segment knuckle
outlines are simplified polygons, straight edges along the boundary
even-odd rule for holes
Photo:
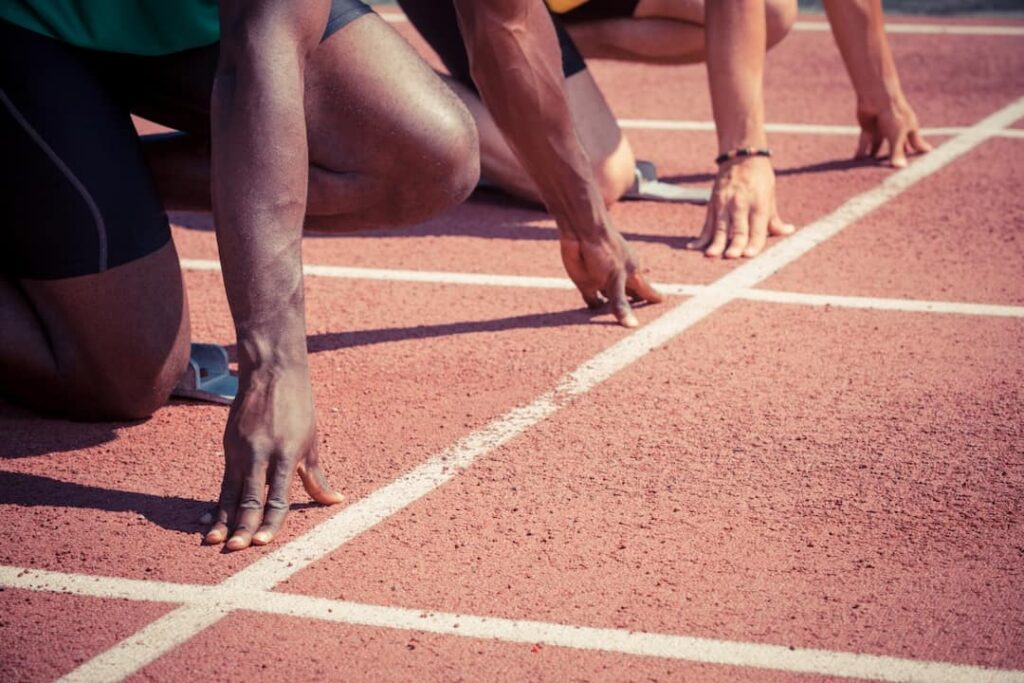
[[[240,510],[261,510],[263,507],[263,502],[260,498],[250,495],[246,495],[240,499],[237,507]]]
[[[289,502],[286,496],[276,495],[268,497],[265,507],[270,510],[281,511],[289,510]]]

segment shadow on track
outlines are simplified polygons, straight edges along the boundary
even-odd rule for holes
[[[775,167],[775,177],[794,176],[808,174],[836,172],[867,167],[871,168],[883,166],[888,160],[888,156],[876,159],[868,158],[861,159],[847,158],[829,160],[801,166],[785,168]],[[693,185],[712,184],[716,175],[708,173],[698,174],[680,174],[672,176],[666,176],[659,178],[664,182],[676,184]]]
[[[0,460],[76,451],[110,442],[118,438],[117,430],[138,423],[130,422],[109,422],[97,423],[75,422],[42,416],[0,400],[0,454]]]
[[[322,231],[309,231],[304,234],[307,241],[325,239],[353,239],[447,237],[466,237],[517,241],[548,242],[558,241],[558,233],[547,213],[535,205],[493,190],[478,190],[469,201],[429,221],[417,225],[398,228],[384,228],[342,233],[333,233]],[[213,231],[212,216],[203,213],[173,212],[169,214],[172,225],[199,231]],[[631,232],[618,225],[619,229],[628,241],[661,244],[674,248],[683,248],[687,239],[682,237]]]
[[[84,485],[32,474],[0,471],[0,505],[15,505],[25,507],[43,506],[48,507],[92,510],[117,513],[129,512],[141,515],[153,524],[168,530],[192,534],[203,532],[206,527],[199,522],[199,517],[212,508],[212,502],[178,497],[125,491]],[[315,507],[317,503],[306,502],[291,504],[291,510]]]
[[[458,334],[497,332],[526,329],[539,329],[568,326],[601,324],[617,326],[608,309],[604,308],[595,310],[581,309],[549,313],[514,316],[489,320],[393,328],[312,334],[307,339],[307,346],[310,353],[401,341],[445,337]],[[608,316],[606,321],[593,321],[596,316]],[[634,304],[635,309],[643,304]]]
[[[210,508],[210,502],[174,497],[123,491],[83,485],[37,475],[0,471],[0,504],[15,505],[26,507],[44,506],[48,507],[88,509],[107,512],[132,512],[143,516],[152,523],[169,530],[192,533],[200,532],[203,528],[197,519]]]

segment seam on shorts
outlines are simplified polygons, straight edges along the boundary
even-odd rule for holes
[[[97,232],[99,257],[98,272],[105,272],[108,267],[108,245],[107,232],[104,219],[95,201],[87,189],[66,164],[54,151],[24,117],[7,95],[4,90],[0,88],[0,99],[15,119],[22,127],[33,141],[40,147],[80,194],[88,207],[93,216]]]

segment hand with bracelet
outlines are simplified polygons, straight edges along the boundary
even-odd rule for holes
[[[775,198],[775,177],[770,160],[771,151],[763,147],[744,147],[724,152],[716,158],[719,168],[701,236],[692,247],[701,250],[709,257],[739,258],[756,256],[764,249],[768,235],[777,236],[791,234],[795,229],[793,225],[783,222],[778,214]]]
[[[766,42],[765,6],[763,0],[722,0],[705,4],[708,73],[719,147],[718,170],[702,233],[690,247],[701,250],[709,257],[739,258],[756,256],[764,249],[768,235],[789,235],[795,228],[781,220],[777,210],[775,194],[775,176],[770,160],[771,151],[767,147],[764,127],[763,70]]]

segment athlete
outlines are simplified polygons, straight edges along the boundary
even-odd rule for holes
[[[774,195],[774,173],[768,158],[762,99],[764,51],[781,42],[792,26],[797,14],[796,0],[723,0],[711,4],[700,0],[547,0],[557,20],[567,95],[607,204],[617,201],[634,182],[636,162],[632,151],[600,91],[587,70],[584,57],[677,64],[707,61],[720,152],[724,154],[701,236],[692,245],[710,256],[751,257],[763,250],[767,235],[788,235],[795,228],[779,218]],[[884,142],[889,145],[889,163],[896,168],[905,166],[907,153],[927,152],[932,146],[921,136],[917,118],[904,96],[884,31],[881,0],[825,0],[827,15],[857,95],[857,117],[862,130],[855,154],[859,158],[878,155]],[[451,72],[450,84],[472,112],[480,133],[483,175],[511,193],[536,199],[536,190],[490,120],[490,113],[474,94],[450,3],[424,0],[398,0],[401,7]]]
[[[226,289],[238,340],[239,386],[225,429],[225,468],[216,518],[204,539],[234,550],[270,542],[286,519],[290,481],[297,471],[312,498],[327,505],[341,501],[319,467],[306,347],[300,245],[303,224],[336,231],[414,223],[464,200],[478,179],[478,142],[471,118],[461,104],[404,41],[359,0],[132,0],[116,7],[84,0],[17,0],[0,4],[0,146],[18,166],[0,185],[5,227],[0,233],[0,392],[33,408],[78,419],[132,419],[146,416],[165,402],[189,355],[187,300],[164,209],[213,209]],[[551,21],[523,0],[479,0],[460,4],[481,92],[497,104],[513,96],[500,123],[558,219],[564,265],[590,305],[608,300],[622,325],[636,326],[627,296],[658,301],[606,213],[572,126],[557,71],[547,66],[558,57]],[[130,122],[132,112],[184,132],[177,136],[141,141]],[[537,125],[549,129],[547,137],[523,134]],[[527,34],[499,28],[529,26]],[[545,108],[529,105],[543,96]]]

